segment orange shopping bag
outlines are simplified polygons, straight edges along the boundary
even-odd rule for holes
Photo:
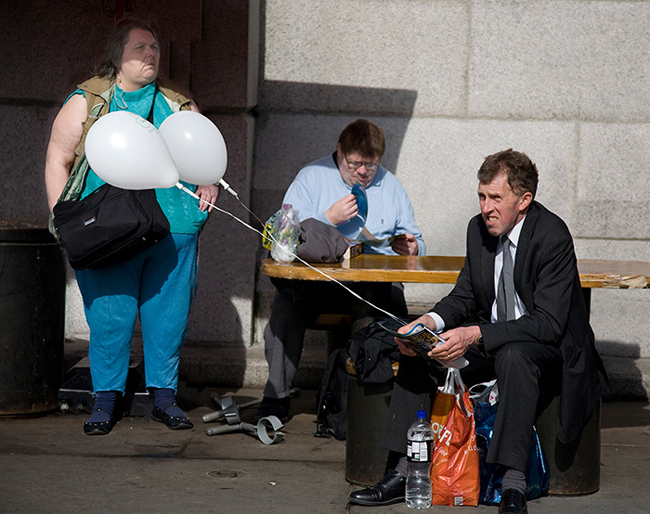
[[[431,471],[432,485],[432,504],[456,506],[461,505],[478,506],[480,490],[479,459],[477,450],[473,408],[467,391],[457,370],[449,368],[455,383],[456,393],[453,397],[446,421],[440,432],[433,454],[433,459]]]
[[[432,443],[434,447],[446,422],[450,412],[452,404],[455,400],[456,390],[453,368],[448,368],[448,372],[444,386],[440,386],[437,391],[431,411],[431,421],[434,438]]]

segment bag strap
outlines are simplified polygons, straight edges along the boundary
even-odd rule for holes
[[[494,379],[488,382],[485,382],[472,385],[468,390],[470,394],[470,399],[476,399],[480,398],[484,396],[491,391],[496,388],[497,379]]]
[[[469,390],[470,395],[469,398],[475,402],[483,402],[492,405],[498,402],[499,398],[497,379],[493,379],[492,381],[476,384],[470,387]]]
[[[113,92],[115,86],[114,85],[100,95],[93,94],[86,91],[88,106],[88,113],[86,121],[84,123],[84,133],[76,151],[80,156],[75,166],[71,171],[70,176],[63,189],[58,201],[73,201],[79,198],[83,189],[88,173],[89,167],[84,148],[78,147],[84,145],[87,134],[92,126],[99,118],[103,109],[110,104]],[[147,120],[153,124],[153,115],[155,102],[158,91],[158,86],[156,82],[152,103]]]
[[[70,173],[70,175],[56,203],[66,201],[74,201],[78,200],[83,190],[88,173],[89,167],[85,153],[77,156],[76,163]],[[87,98],[88,106],[88,115],[84,125],[82,140],[80,145],[84,142],[89,129],[99,117],[102,109],[107,104],[102,101],[110,102],[110,98],[108,99],[103,96],[89,95],[93,98]],[[50,213],[48,220],[48,228],[51,234],[60,242],[60,240],[53,223],[54,218],[54,214]],[[75,152],[78,152],[79,144]]]
[[[448,368],[444,386],[438,389],[445,394],[451,394],[451,395],[455,394],[456,390],[455,386],[453,368]]]
[[[444,386],[439,389],[442,393],[456,395],[464,393],[468,390],[467,389],[457,368],[449,367],[447,373]]]
[[[100,94],[96,94],[90,91],[85,90],[88,109],[88,113],[87,118],[83,125],[83,134],[81,139],[75,150],[77,157],[76,162],[64,187],[57,201],[57,202],[72,201],[78,200],[84,187],[88,174],[90,168],[85,153],[85,143],[86,137],[91,127],[100,117],[104,108],[110,108],[110,103],[113,95],[115,84]],[[158,91],[158,85],[156,81],[152,104],[147,119],[153,126],[153,115],[156,98]],[[53,222],[55,214],[51,213],[48,219],[48,230],[59,240]]]
[[[468,390],[463,381],[459,369],[450,367],[448,369],[444,387],[438,389],[439,391],[444,393],[453,395],[457,404],[467,417],[468,414],[463,397],[467,395],[469,400]]]
[[[156,98],[158,91],[158,86],[156,82],[154,87],[155,87],[154,91],[153,98],[149,114],[147,118],[147,121],[153,125],[153,115]]]

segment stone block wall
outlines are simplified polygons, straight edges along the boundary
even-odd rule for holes
[[[475,174],[485,155],[511,147],[528,153],[540,168],[539,200],[564,218],[573,233],[579,258],[650,260],[647,163],[650,144],[650,90],[646,85],[650,67],[650,1],[502,0],[242,0],[204,1],[138,0],[135,15],[156,22],[162,34],[162,73],[192,90],[202,111],[220,127],[228,145],[229,165],[225,178],[262,221],[278,209],[285,190],[301,166],[334,150],[337,136],[346,124],[361,116],[376,122],[386,130],[388,147],[383,163],[397,175],[409,193],[430,254],[463,255],[465,222],[478,211]],[[47,216],[43,172],[49,130],[61,104],[77,83],[89,76],[114,18],[101,12],[110,2],[34,2],[6,2],[0,10],[0,66],[0,139],[3,149],[1,218],[44,223]],[[181,374],[190,381],[260,385],[266,380],[262,334],[274,289],[258,271],[259,237],[223,213],[212,213],[201,237],[199,285],[189,324]],[[648,291],[594,290],[592,296],[592,324],[612,377],[611,395],[646,399],[650,390]],[[89,337],[73,274],[68,274],[67,337]],[[312,332],[300,376],[301,384],[316,384],[323,357],[324,335]],[[450,290],[448,286],[408,285],[407,298],[414,302],[433,302]],[[249,222],[253,219],[234,197],[224,193],[218,205]]]
[[[574,235],[578,259],[648,260],[650,255],[648,152],[650,141],[649,37],[650,2],[586,1],[458,1],[376,0],[328,2],[265,0],[262,12],[262,52],[252,200],[255,211],[266,217],[278,208],[287,185],[303,165],[334,150],[337,136],[348,122],[363,116],[385,128],[389,144],[383,163],[397,175],[409,193],[430,254],[463,255],[466,220],[478,211],[476,173],[485,155],[511,147],[529,154],[540,170],[538,200],[565,219]],[[592,293],[592,323],[600,349],[614,378],[609,395],[646,398],[649,390],[648,291],[600,290]],[[262,277],[257,286],[258,306],[255,339],[258,343],[273,289]],[[449,290],[443,286],[406,285],[409,301],[434,301]]]

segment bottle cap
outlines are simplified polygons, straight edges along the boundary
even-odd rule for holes
[[[420,419],[425,419],[426,417],[426,411],[424,410],[418,410],[417,413],[417,418]]]

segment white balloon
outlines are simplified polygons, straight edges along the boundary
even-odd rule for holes
[[[227,164],[227,148],[223,137],[218,128],[206,117],[194,111],[181,111],[173,114],[164,120],[159,129],[160,133],[166,142],[176,165],[181,180],[192,184],[201,185],[215,184],[223,177]]]
[[[163,139],[153,125],[138,115],[125,111],[118,111],[104,115],[93,124],[87,135],[85,143],[85,153],[90,167],[104,181],[114,186],[132,190],[156,188],[168,188],[179,182],[179,175],[172,157]]]

